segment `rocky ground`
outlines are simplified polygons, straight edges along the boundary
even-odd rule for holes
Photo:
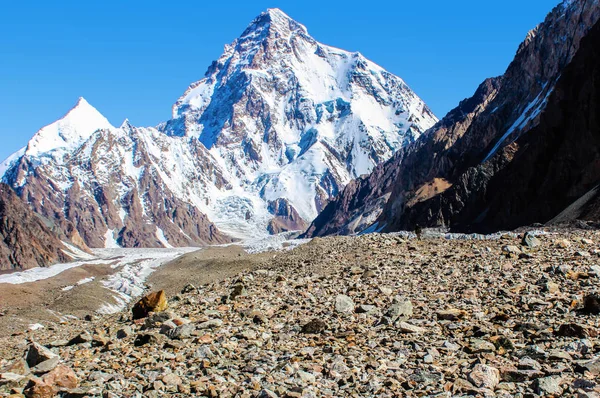
[[[522,241],[521,236],[511,235],[495,240],[449,240],[438,238],[411,239],[396,235],[375,235],[316,239],[289,252],[248,255],[241,253],[214,254],[209,262],[192,253],[153,275],[153,290],[165,288],[167,302],[155,303],[160,311],[133,321],[132,312],[72,321],[50,328],[0,338],[0,395],[49,397],[58,392],[66,396],[183,396],[234,397],[490,396],[513,397],[557,396],[600,397],[600,342],[598,336],[600,301],[596,295],[600,281],[600,232],[562,229]]]

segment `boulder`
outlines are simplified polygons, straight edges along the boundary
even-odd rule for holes
[[[158,312],[165,311],[168,306],[166,295],[163,289],[160,291],[151,293],[147,295],[137,302],[134,306],[132,310],[133,315],[133,319],[140,319],[145,318],[152,312]]]

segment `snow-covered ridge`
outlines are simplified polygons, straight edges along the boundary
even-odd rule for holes
[[[16,188],[41,185],[53,187],[28,193],[29,198],[59,189],[53,196],[54,211],[73,218],[73,191],[79,195],[77,207],[93,213],[93,234],[83,232],[90,224],[79,223],[80,234],[107,247],[125,243],[124,231],[130,234],[134,224],[145,230],[143,236],[135,241],[164,247],[196,244],[191,234],[190,219],[203,213],[223,232],[238,238],[255,238],[286,230],[288,218],[297,213],[303,222],[309,222],[351,179],[370,172],[375,165],[388,159],[399,149],[417,138],[438,120],[425,104],[402,80],[357,53],[348,52],[319,43],[309,35],[307,29],[278,9],[270,9],[257,17],[208,69],[203,79],[192,84],[173,106],[173,119],[152,128],[135,128],[127,120],[118,128],[113,127],[100,113],[83,99],[62,119],[40,130],[29,143],[24,154],[17,154],[1,167],[18,172],[5,174],[4,180]],[[282,198],[292,214],[274,214],[268,205]],[[186,212],[186,220],[178,216]]]

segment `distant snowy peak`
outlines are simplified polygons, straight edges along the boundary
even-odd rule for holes
[[[25,155],[32,156],[41,156],[58,150],[62,152],[66,152],[77,148],[96,131],[100,129],[111,129],[113,127],[108,120],[82,97],[80,97],[75,105],[67,114],[57,121],[40,129],[29,142],[25,151]]]

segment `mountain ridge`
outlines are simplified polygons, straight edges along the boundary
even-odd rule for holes
[[[227,243],[233,238],[253,237],[305,227],[345,184],[391,157],[395,151],[414,140],[437,120],[421,99],[400,79],[360,55],[324,45],[312,38],[305,27],[277,9],[270,9],[257,17],[208,69],[203,79],[192,84],[172,107],[174,118],[153,128],[134,127],[126,120],[118,129],[96,114],[83,98],[74,109],[88,110],[95,126],[57,121],[36,135],[23,153],[19,152],[3,164],[4,178],[34,210],[65,228],[72,224],[90,247],[116,246],[149,247]]]

